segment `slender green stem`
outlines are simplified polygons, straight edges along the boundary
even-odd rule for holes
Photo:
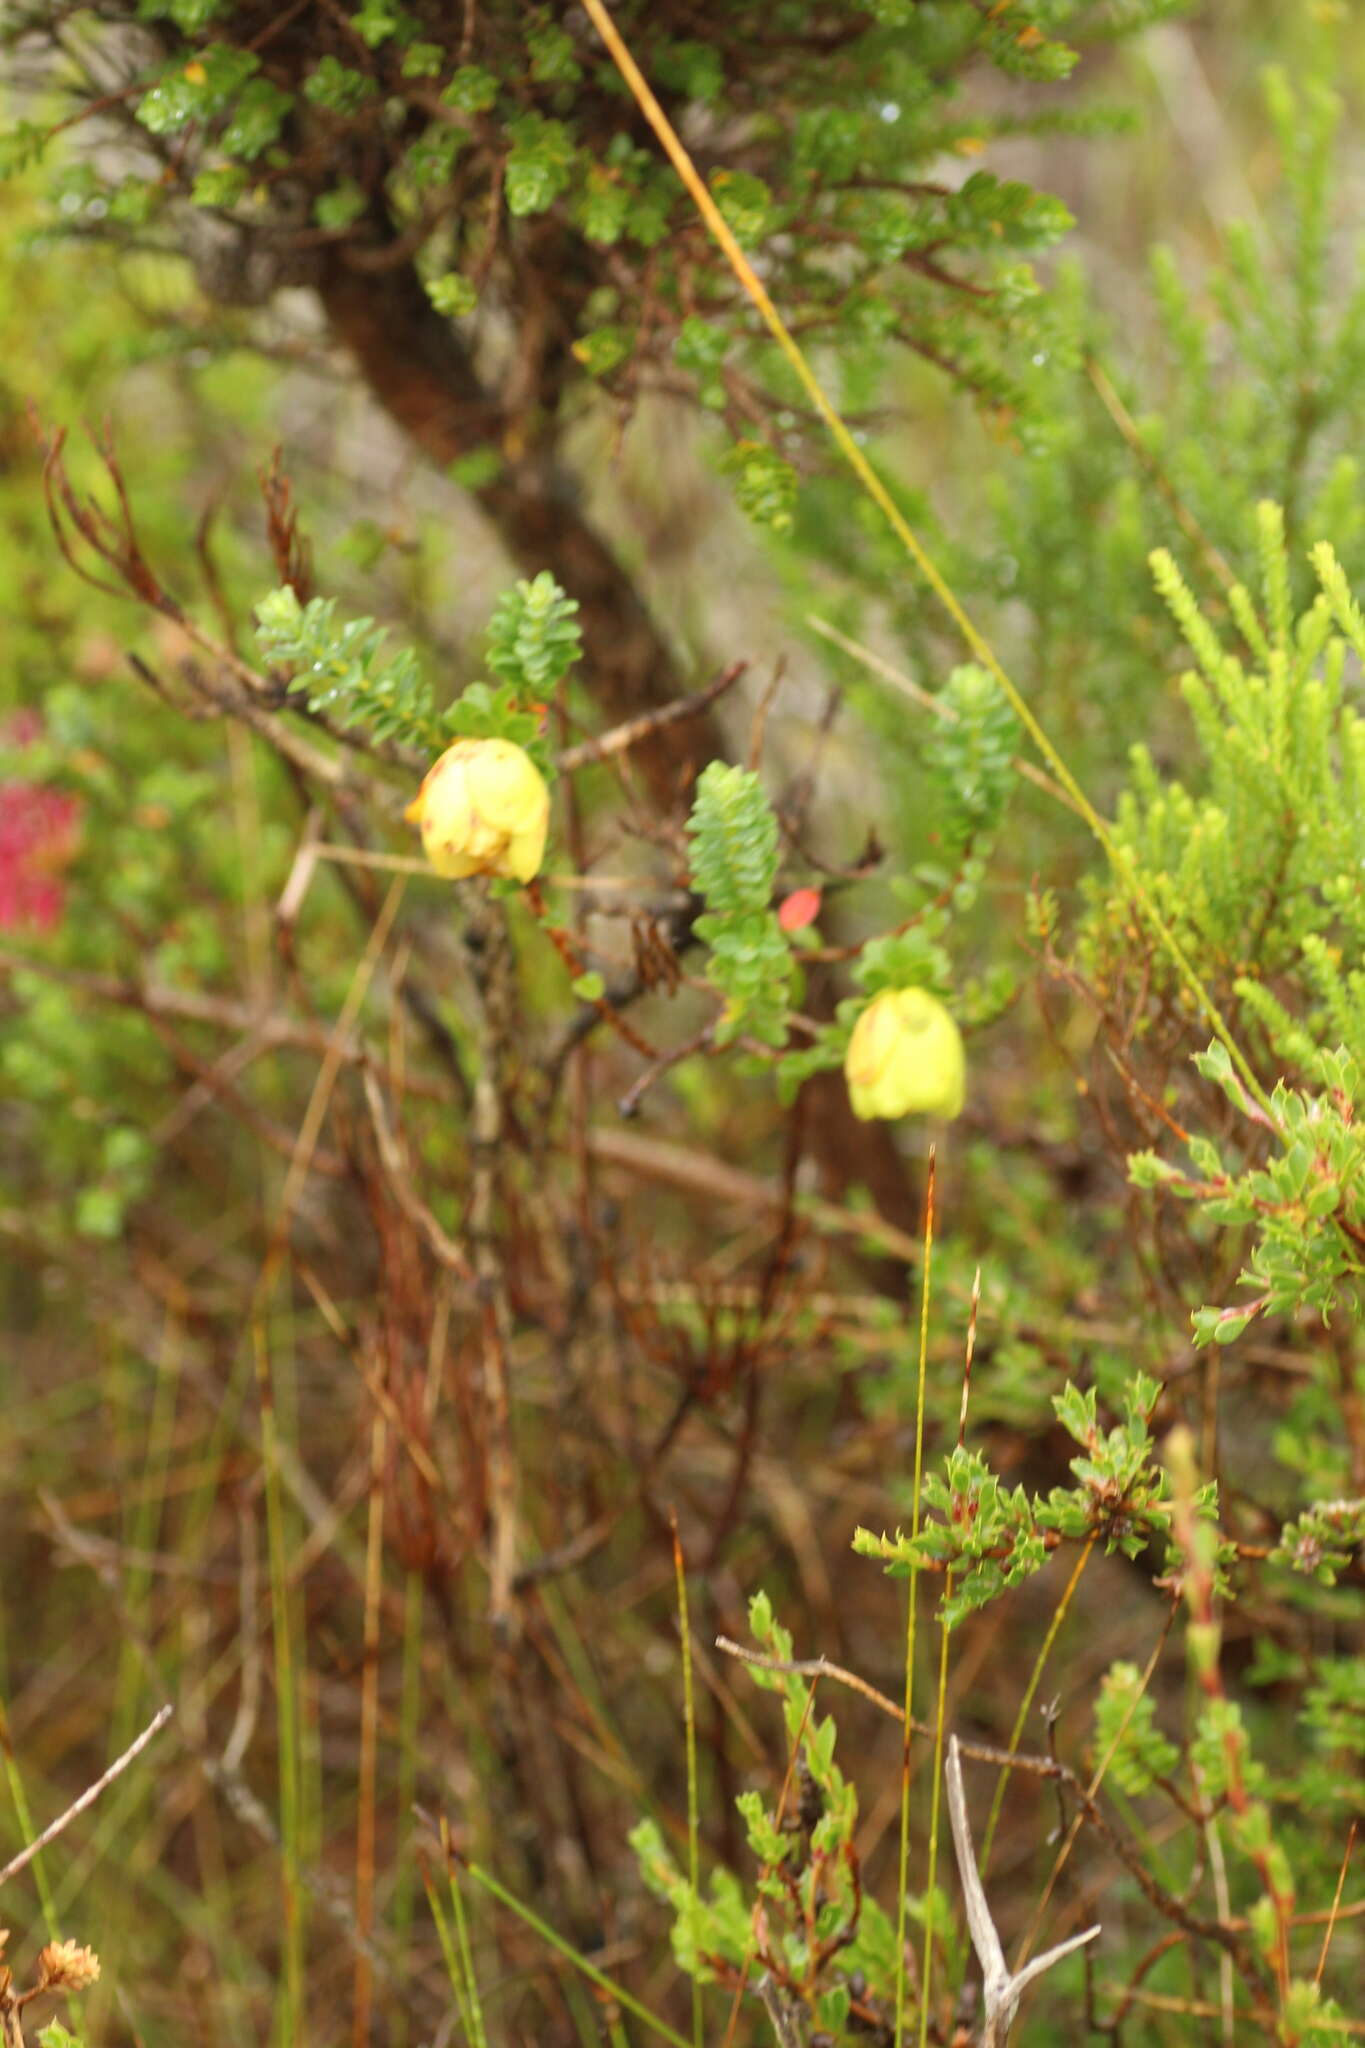
[[[452,1867],[450,1874],[450,1887],[459,1951],[473,2027],[472,2038],[476,2048],[487,2048],[487,2037],[462,1895],[456,1870]]]
[[[1178,1608],[1172,1603],[1132,1696],[1106,1750],[1086,1787],[1087,1798],[1094,1800],[1123,1741],[1131,1721],[1148,1689],[1171,1629]],[[1032,1919],[1013,1961],[1013,1970],[1020,1971],[1032,1951],[1057,1882],[1084,1824],[1085,1808],[1078,1808],[1061,1843],[1050,1874],[1035,1907]]]
[[[912,1738],[918,1571],[914,1562],[910,1566],[907,1611],[904,1692],[904,1726],[901,1793],[895,1993],[895,2048],[900,2048],[904,2037],[905,1989],[910,1812],[910,1749]],[[920,1527],[928,1337],[932,1289],[932,1257],[934,1224],[935,1150],[930,1147],[926,1194],[919,1344],[912,1520],[912,1539],[918,1537]]]
[[[456,2001],[462,2031],[467,2042],[474,2041],[474,2023],[461,1954],[453,1937],[435,1885],[428,1876],[425,1881],[426,1892],[443,1957]],[[452,1896],[455,1889],[452,1880]]]
[[[533,1930],[545,1943],[569,1962],[583,1975],[674,2048],[693,2048],[693,2044],[650,2011],[622,1985],[592,1964],[548,1923],[521,1902],[481,1866],[471,1863],[465,1866],[471,1878]]]
[[[416,1791],[417,1742],[421,1701],[421,1641],[423,1606],[423,1583],[421,1573],[411,1569],[406,1576],[405,1585],[399,1729],[397,1813],[409,1817]],[[397,1956],[403,1958],[411,1935],[415,1898],[413,1858],[406,1852],[397,1857],[390,1922]],[[406,2048],[409,2025],[407,2010],[399,2005],[392,2014],[394,2048]]]
[[[0,1748],[3,1752],[5,1775],[17,1822],[17,1840],[21,1849],[31,1843],[40,1831],[35,1825],[18,1765],[9,1737],[7,1715],[0,1699]],[[34,1856],[31,1865],[49,1939],[55,1941],[61,1939],[54,1902],[42,1854]]]
[[[922,1986],[918,2048],[927,2048],[935,1921],[935,1899],[942,1786],[950,1628],[946,1622],[940,1622],[940,1650],[936,1709],[930,1823],[925,1890],[925,1913],[922,1962]],[[943,1600],[945,1607],[952,1592],[952,1573],[948,1570],[945,1574]]]
[[[285,1964],[279,2013],[279,2039],[292,2047],[303,2040],[303,1937],[300,1868],[302,1809],[299,1740],[299,1691],[295,1667],[292,1624],[292,1591],[289,1580],[272,1371],[263,1317],[258,1315],[252,1327],[261,1414],[262,1458],[268,1534],[278,1730]]]
[[[696,1730],[689,1612],[684,1558],[677,1528],[676,1515],[671,1515],[671,1522],[681,1644],[686,1756],[689,1885],[694,1911],[700,1905],[700,1854]],[[691,1980],[692,2031],[695,2048],[703,2048],[703,2019],[701,1986],[695,1974]]]
[[[1080,1580],[1094,1548],[1096,1538],[1093,1532],[1083,1547],[1059,1602],[1035,1661],[1009,1737],[1008,1752],[1012,1757],[1017,1751],[1047,1662]],[[1010,1773],[1008,1767],[1002,1767],[998,1775],[995,1792],[979,1858],[979,1868],[984,1879],[988,1869],[992,1849]]]
[[[171,1461],[179,1374],[179,1331],[169,1314],[155,1356],[155,1376],[150,1419],[147,1426],[141,1482],[133,1491],[127,1513],[125,1541],[130,1559],[122,1577],[122,1612],[126,1627],[122,1639],[109,1741],[109,1761],[121,1755],[136,1732],[145,1676],[139,1654],[138,1638],[152,1634],[145,1621],[153,1580],[150,1558],[155,1551],[158,1523],[164,1503],[167,1472]],[[145,1412],[145,1393],[139,1387],[138,1416]]]

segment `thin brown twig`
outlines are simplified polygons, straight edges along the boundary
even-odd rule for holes
[[[356,1832],[355,1919],[363,1943],[368,1943],[374,1924],[377,1760],[378,1753],[380,1614],[383,1574],[384,1483],[387,1425],[382,1408],[372,1417],[369,1500],[363,1629],[360,1747]],[[353,2048],[367,2048],[370,2038],[375,1973],[365,1946],[358,1948],[354,1960]]]
[[[622,1118],[629,1120],[638,1114],[643,1097],[663,1075],[695,1054],[709,1050],[713,1044],[716,1026],[713,1021],[691,1037],[670,1048],[638,1076],[618,1101],[618,1111]]]
[[[527,900],[569,973],[577,980],[585,974],[585,963],[572,934],[552,920],[538,881],[533,880],[526,885]],[[660,1058],[656,1048],[641,1036],[604,994],[585,998],[600,1019],[635,1052],[652,1063]]]
[[[1332,1938],[1340,1913],[1341,1900],[1356,1836],[1358,1824],[1353,1818],[1350,1828],[1346,1847],[1340,1868],[1332,1904],[1324,1932],[1324,1936],[1314,1979],[1315,1984],[1320,1985],[1325,1969]]]
[[[260,1052],[297,1049],[319,1055],[334,1053],[346,1064],[364,1067],[372,1057],[358,1037],[278,1013],[260,1014],[249,1006],[205,991],[137,981],[133,978],[69,967],[36,955],[0,946],[0,972],[32,973],[97,999],[134,1009],[152,1018],[166,1017],[209,1026],[246,1038]],[[411,1080],[408,1090],[445,1103],[451,1100],[450,1090],[430,1081]]]
[[[975,1762],[1022,1772],[1064,1786],[1077,1802],[1078,1812],[1066,1845],[1069,1849],[1082,1823],[1088,1821],[1133,1876],[1154,1908],[1189,1933],[1229,1950],[1246,1977],[1251,1963],[1235,1928],[1197,1915],[1153,1878],[1138,1851],[1112,1826],[1095,1799],[1071,1767],[1055,1758],[1034,1756],[992,1745],[963,1740],[957,1744],[961,1755]],[[903,1708],[857,1675],[823,1657],[810,1660],[780,1660],[748,1649],[724,1637],[717,1637],[717,1647],[761,1668],[812,1676],[828,1676],[861,1694],[896,1721],[904,1723]],[[912,1717],[909,1724],[911,1733],[933,1736],[934,1726]],[[1016,1960],[1016,1970],[1022,1969],[1027,1949]],[[1254,1973],[1247,1980],[1255,1988]]]
[[[483,1393],[488,1421],[489,1569],[489,1613],[494,1629],[505,1638],[514,1620],[519,1540],[518,1476],[511,1435],[511,1413],[507,1347],[511,1327],[506,1275],[494,1228],[504,1127],[503,1069],[515,1029],[511,942],[505,907],[484,894],[475,899],[469,927],[482,941],[473,951],[472,980],[477,996],[475,1024],[479,1063],[473,1086],[470,1137],[471,1166],[468,1229],[482,1331]]]
[[[1210,539],[1177,491],[1156,457],[1144,442],[1136,423],[1098,360],[1090,355],[1085,362],[1086,372],[1101,402],[1118,432],[1170,510],[1177,523],[1209,567],[1224,591],[1230,590],[1237,580],[1225,558]]]
[[[761,764],[768,717],[786,674],[785,658],[780,656],[774,665],[772,674],[760,697],[752,715],[747,760],[747,765],[751,772],[756,772]]]
[[[807,615],[805,623],[814,631],[870,670],[887,680],[912,702],[947,724],[959,723],[959,714],[951,704],[924,689],[883,657],[815,615]],[[1078,815],[1084,815],[1074,800],[1059,782],[1022,755],[1014,755],[1011,764],[1017,774],[1033,783],[1050,797]]]
[[[590,1128],[584,1137],[588,1152],[637,1174],[681,1187],[703,1197],[735,1203],[743,1208],[782,1211],[784,1199],[781,1187],[710,1156],[640,1134],[599,1127]],[[796,1204],[799,1215],[820,1231],[875,1243],[881,1251],[910,1265],[917,1265],[921,1256],[921,1243],[875,1212],[847,1209],[819,1197],[800,1195]]]
[[[810,1659],[780,1659],[739,1644],[722,1634],[716,1637],[715,1642],[718,1649],[751,1665],[765,1670],[815,1678],[827,1676],[859,1693],[899,1723],[904,1717],[900,1705],[855,1673],[823,1656]],[[932,1734],[932,1725],[912,1720],[912,1732]]]
[[[362,1070],[362,1085],[384,1172],[391,1190],[404,1214],[419,1231],[437,1260],[471,1284],[475,1281],[473,1269],[467,1254],[449,1235],[430,1209],[417,1194],[405,1165],[399,1140],[392,1126],[378,1077],[371,1066]]]
[[[48,1846],[62,1834],[70,1823],[93,1804],[110,1785],[125,1771],[174,1714],[174,1706],[168,1702],[159,1709],[150,1722],[109,1768],[0,1871],[0,1885],[15,1877]]]
[[[1093,2015],[1093,2002],[1090,2031],[1107,2035],[1113,2043],[1118,2044],[1121,2029],[1133,2002],[1138,1996],[1142,1980],[1171,1949],[1187,1939],[1183,1931],[1177,1928],[1168,1930],[1152,1945],[1136,1965],[1117,2008],[1107,2022],[1101,2023]]]
[[[405,884],[397,879],[386,896],[355,969],[334,1030],[328,1042],[299,1130],[271,1231],[270,1245],[257,1288],[258,1304],[266,1298],[283,1255],[293,1217],[326,1118],[337,1075],[344,1059],[342,1049],[355,1025],[403,898]]]
[[[249,1035],[210,1064],[200,1059],[164,1018],[149,1013],[149,1025],[178,1067],[195,1079],[174,1111],[147,1134],[153,1148],[163,1150],[178,1138],[202,1107],[215,1099],[261,1139],[262,1143],[286,1159],[291,1158],[295,1133],[266,1116],[256,1103],[234,1084],[237,1074],[249,1066],[264,1048]],[[325,1178],[342,1179],[347,1175],[347,1165],[338,1155],[318,1150],[314,1154],[309,1170]]]
[[[747,670],[748,662],[741,660],[731,664],[710,684],[701,691],[624,722],[605,733],[561,752],[556,758],[557,769],[565,773],[614,757],[670,725],[703,713],[738,681]]]
[[[313,779],[340,791],[350,781],[340,761],[326,756],[293,733],[275,714],[287,701],[287,682],[260,674],[229,645],[214,639],[159,579],[141,545],[127,488],[108,428],[90,437],[117,500],[117,515],[106,512],[93,497],[77,494],[64,462],[65,428],[45,429],[34,407],[29,407],[30,426],[43,452],[43,484],[50,523],[60,553],[76,575],[103,594],[134,599],[174,624],[207,659],[210,672],[186,663],[185,680],[202,696],[267,739],[279,753]],[[416,774],[425,764],[413,750],[311,712],[308,720],[339,745]],[[81,546],[116,579],[111,582],[82,559]]]
[[[1178,2014],[1183,2017],[1219,2018],[1221,2009],[1210,2001],[1139,1990],[1133,1993],[1133,2002],[1154,2011]],[[1237,2010],[1235,2017],[1239,2022],[1250,2022],[1266,2033],[1279,2035],[1281,2023],[1277,2015],[1266,2007],[1243,2008]],[[1324,2032],[1340,2034],[1344,2038],[1365,2037],[1365,2022],[1341,2018],[1319,2017],[1314,2024]],[[1122,1985],[1104,1985],[1103,1989],[1114,1997],[1121,1996],[1124,1989]]]

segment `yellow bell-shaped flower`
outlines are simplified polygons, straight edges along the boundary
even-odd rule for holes
[[[502,738],[469,738],[456,741],[434,763],[404,815],[420,827],[424,852],[438,875],[459,879],[484,874],[528,882],[538,873],[543,857],[549,821],[549,790],[540,772],[524,749]]]
[[[951,1120],[961,1112],[965,1096],[965,1056],[959,1029],[944,1005],[924,988],[888,989],[876,995],[857,1019],[845,1057],[844,1070],[854,1113],[862,1120],[895,1118],[918,1112]]]

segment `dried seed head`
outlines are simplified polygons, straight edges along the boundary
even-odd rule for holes
[[[70,1939],[47,1944],[40,1952],[37,1963],[40,1989],[81,1992],[97,1981],[100,1975],[100,1964],[93,1950]]]

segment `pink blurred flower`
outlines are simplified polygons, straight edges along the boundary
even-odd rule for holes
[[[0,931],[29,929],[45,933],[56,928],[62,916],[65,893],[60,874],[74,856],[78,835],[80,804],[75,797],[31,780],[16,778],[0,782]],[[41,720],[34,711],[21,711],[0,730],[0,739],[10,748],[27,746],[41,733]]]

